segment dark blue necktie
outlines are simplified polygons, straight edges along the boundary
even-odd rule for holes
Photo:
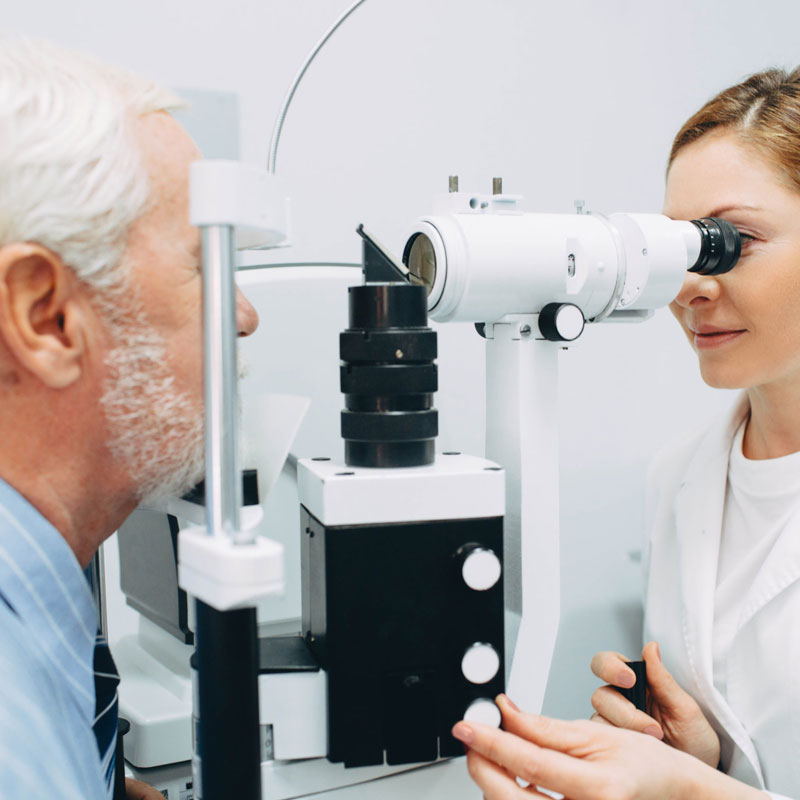
[[[93,728],[97,741],[100,757],[104,769],[108,798],[112,797],[114,786],[114,775],[116,742],[118,723],[118,704],[117,689],[119,682],[119,677],[107,643],[102,635],[98,630],[94,654],[94,667],[96,698],[95,718]]]

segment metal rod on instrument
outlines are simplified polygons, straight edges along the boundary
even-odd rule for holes
[[[238,454],[239,429],[236,300],[234,274],[233,227],[224,225],[202,227],[203,251],[203,291],[205,351],[205,409],[206,511],[209,535],[228,535],[241,544],[253,542],[252,534],[242,534],[240,530],[240,509],[242,502],[242,488]]]
[[[261,765],[259,744],[258,651],[256,608],[244,608],[221,611],[199,600],[196,604],[196,646],[198,677],[198,748],[200,756],[202,795],[205,800],[224,800],[229,797],[253,800],[261,799]],[[227,225],[202,226],[205,375],[206,516],[209,536],[230,536],[234,545],[254,544],[254,533],[240,532],[240,509],[242,502],[242,482],[238,458],[238,384],[236,302],[234,275],[234,228]]]

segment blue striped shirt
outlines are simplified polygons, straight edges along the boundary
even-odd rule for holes
[[[0,798],[79,800],[107,800],[108,793],[93,727],[96,700],[93,663],[98,617],[85,576],[74,554],[62,536],[31,504],[0,479]]]

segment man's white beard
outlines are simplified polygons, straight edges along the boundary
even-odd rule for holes
[[[145,320],[143,314],[135,309],[121,312],[116,308],[110,321],[116,344],[107,356],[106,363],[109,373],[104,394],[101,400],[109,432],[108,446],[115,459],[125,465],[140,501],[150,499],[182,495],[204,477],[204,421],[202,405],[176,388],[174,376],[169,372],[166,342]]]

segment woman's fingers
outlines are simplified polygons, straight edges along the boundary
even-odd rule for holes
[[[591,702],[597,714],[615,726],[641,732],[663,739],[663,732],[661,727],[655,719],[644,712],[639,710],[629,701],[620,695],[618,691],[612,687],[606,686],[597,689],[592,695]]]
[[[710,766],[714,766],[719,762],[720,745],[718,736],[704,715],[702,710],[696,701],[682,689],[661,662],[657,644],[651,641],[644,647],[643,654],[647,667],[649,699],[649,708],[652,715],[657,718],[665,735],[665,740],[675,748],[689,753]]]
[[[594,655],[591,662],[591,671],[599,678],[609,684],[623,688],[633,688],[636,678],[634,672],[626,664],[627,660],[622,654],[610,651],[601,651]]]
[[[579,797],[588,791],[592,782],[592,771],[589,765],[558,751],[539,746],[518,735],[488,726],[475,723],[458,722],[451,732],[473,751],[533,786],[538,786],[570,796]],[[554,728],[547,723],[560,722],[548,719],[537,733],[542,738],[547,738],[548,733],[553,733]],[[499,794],[487,796],[504,800],[524,796],[510,793],[505,795]],[[554,741],[563,741],[563,732],[555,732]],[[528,729],[537,725],[529,721]]]
[[[687,701],[694,707],[694,702],[691,698],[679,685],[663,664],[660,657],[660,653],[656,642],[650,642],[645,645],[642,654],[646,664],[648,688],[653,698],[664,712],[671,714],[685,712]]]
[[[533,785],[524,790],[509,772],[482,755],[476,750],[470,749],[467,755],[467,764],[470,776],[483,792],[485,800],[521,800],[533,797],[547,798],[547,796],[537,791]]]
[[[164,794],[151,786],[140,781],[129,778],[126,778],[126,796],[127,800],[163,800]]]
[[[587,737],[586,729],[582,729],[583,721],[575,722],[568,722],[548,717],[524,713],[519,710],[504,693],[496,697],[496,702],[502,713],[504,729],[535,744],[564,752],[576,752],[585,744]]]

